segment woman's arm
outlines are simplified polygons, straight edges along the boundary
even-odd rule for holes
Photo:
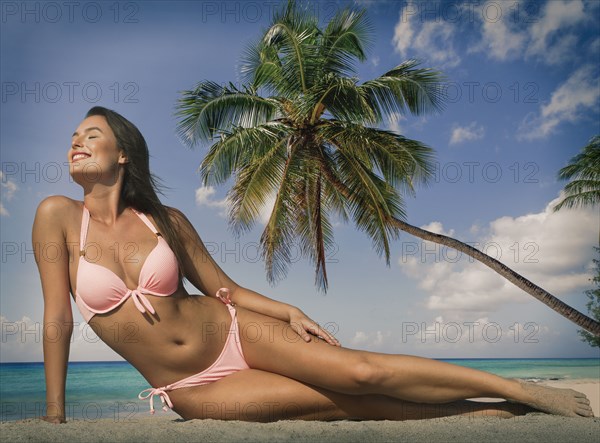
[[[70,297],[69,268],[69,258],[63,221],[69,209],[69,202],[65,197],[53,196],[45,199],[38,206],[32,230],[32,242],[41,281],[44,301],[43,332],[43,347],[46,384],[46,402],[47,412],[43,419],[55,423],[65,422],[65,390],[68,358],[73,325]]]
[[[232,302],[240,306],[258,313],[264,314],[290,323],[293,329],[306,341],[310,342],[311,338],[307,331],[316,336],[321,337],[333,345],[340,345],[336,338],[305,315],[299,308],[285,303],[279,302],[237,284],[223,271],[213,259],[195,229],[182,212],[173,208],[168,208],[172,219],[180,234],[180,238],[187,251],[184,266],[184,275],[191,283],[206,295],[216,297],[217,290],[224,287],[230,290],[229,296]]]

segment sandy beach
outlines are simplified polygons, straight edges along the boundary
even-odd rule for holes
[[[198,420],[180,421],[165,417],[141,418],[135,423],[76,422],[57,425],[36,421],[2,423],[0,429],[3,441],[18,442],[62,442],[67,441],[100,442],[162,442],[167,441],[190,442],[357,442],[378,442],[397,441],[420,442],[448,441],[463,442],[504,442],[508,441],[529,442],[597,442],[600,435],[600,418],[589,419],[556,417],[536,413],[513,419],[486,418],[472,419],[463,417],[399,422],[389,421],[347,421],[325,422],[282,421],[271,423],[250,423],[234,421]]]
[[[34,419],[0,423],[0,433],[3,441],[18,442],[53,442],[74,441],[97,442],[150,442],[167,441],[190,442],[232,442],[236,441],[255,442],[307,441],[334,442],[372,442],[395,441],[425,442],[440,441],[473,442],[499,442],[504,441],[543,442],[597,442],[600,436],[600,383],[592,381],[568,382],[545,382],[550,386],[575,389],[585,393],[591,401],[596,418],[573,418],[553,416],[541,413],[532,413],[508,419],[493,417],[449,417],[425,420],[393,421],[359,421],[313,422],[285,420],[272,423],[250,423],[238,421],[194,420],[185,421],[170,413],[162,415],[160,410],[154,415],[138,415],[127,420],[115,421],[106,419],[97,421],[77,420],[60,425],[54,425]]]

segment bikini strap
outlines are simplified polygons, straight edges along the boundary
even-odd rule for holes
[[[140,218],[152,231],[155,235],[160,236],[162,236],[161,235],[152,223],[144,213],[136,210],[137,209],[131,208]]]
[[[87,234],[89,223],[89,217],[90,219],[89,210],[83,204],[83,210],[81,226],[80,237],[80,250],[79,255],[81,256],[85,254],[84,250]]]
[[[85,255],[84,249],[86,241],[88,231],[90,216],[89,211],[85,205],[83,205],[83,210],[81,226],[80,237],[80,242],[79,255],[81,256]],[[161,235],[150,221],[145,214],[136,210],[132,208],[132,209],[149,228],[155,235],[160,236]]]

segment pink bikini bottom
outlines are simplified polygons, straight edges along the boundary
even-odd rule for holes
[[[155,395],[159,396],[163,404],[162,409],[166,411],[167,406],[172,409],[173,405],[167,393],[169,391],[181,388],[197,386],[208,384],[241,370],[250,368],[244,358],[243,352],[241,348],[239,332],[236,315],[236,311],[228,297],[218,295],[222,292],[228,293],[227,289],[222,287],[217,294],[217,297],[226,304],[230,312],[232,319],[230,330],[224,347],[221,353],[217,359],[210,367],[199,373],[163,387],[155,388],[149,388],[141,392],[137,397],[142,400],[149,399],[150,407],[150,412],[154,414],[153,400]]]

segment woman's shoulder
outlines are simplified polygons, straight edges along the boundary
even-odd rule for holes
[[[36,218],[53,219],[67,219],[76,211],[81,211],[83,207],[83,202],[61,195],[53,195],[45,198],[38,204],[36,215]]]
[[[169,217],[172,224],[178,229],[189,229],[189,226],[191,226],[191,222],[182,211],[174,207],[163,205]]]
[[[178,219],[184,219],[186,218],[182,211],[176,208],[171,206],[163,205],[164,208],[167,213],[173,222],[174,221]]]

